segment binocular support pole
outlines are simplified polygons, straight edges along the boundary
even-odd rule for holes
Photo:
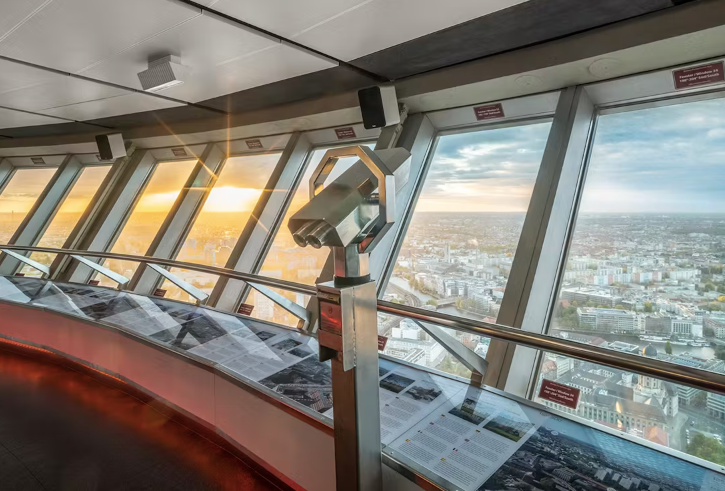
[[[333,281],[317,285],[320,317],[318,335],[321,361],[331,360],[334,413],[336,483],[338,491],[378,491],[382,489],[382,473],[380,423],[376,283],[371,280],[367,269],[368,255],[357,251],[356,245],[345,247],[333,247],[335,266],[335,277]]]

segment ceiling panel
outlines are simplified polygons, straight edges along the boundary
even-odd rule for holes
[[[183,104],[176,103],[153,97],[142,94],[136,93],[102,100],[86,102],[42,111],[44,114],[66,118],[81,121],[85,121],[114,116],[145,111],[151,111],[168,108],[182,106]]]
[[[5,92],[46,82],[51,81],[57,77],[57,75],[46,71],[3,60],[0,60],[0,94]]]
[[[277,46],[257,53],[253,55],[218,67],[214,81],[220,87],[235,85],[238,90],[242,90],[334,67],[337,65],[326,60],[286,45],[277,45]],[[210,79],[197,79],[193,83],[201,83],[210,82]]]
[[[524,2],[525,0],[399,0],[395,1],[373,0],[353,10],[348,11],[332,21],[311,29],[295,38],[298,42],[328,54],[347,61],[483,16]]]
[[[240,90],[245,87],[237,84],[234,79],[219,80],[216,66],[224,64],[232,64],[243,59],[247,56],[263,49],[278,46],[278,43],[250,32],[226,21],[204,15],[137,45],[83,72],[84,76],[107,81],[133,88],[142,89],[136,73],[147,69],[149,56],[169,53],[180,56],[182,64],[193,69],[185,84],[163,91],[165,95],[195,102]]]
[[[300,34],[305,30],[327,21],[340,14],[370,2],[372,0],[306,0],[302,1],[280,0],[219,0],[207,6],[231,16],[284,37],[290,38]]]
[[[11,91],[0,94],[0,105],[8,107],[32,111],[37,111],[43,109],[49,109],[62,106],[124,95],[129,93],[128,91],[95,83],[57,74],[49,74],[55,78],[45,83]]]
[[[181,3],[163,0],[54,0],[12,33],[0,42],[0,54],[25,61],[70,72],[77,72],[165,30],[200,15],[199,11]]]
[[[44,116],[37,115],[19,112],[6,109],[0,107],[0,130],[3,128],[11,128],[29,126],[34,126],[59,123],[59,122],[63,122],[57,119]]]
[[[37,10],[51,1],[49,0],[2,0],[2,16],[0,16],[0,40],[7,36],[12,30],[20,25]]]

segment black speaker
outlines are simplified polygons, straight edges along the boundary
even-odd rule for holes
[[[98,135],[95,137],[99,153],[100,159],[104,161],[107,160],[114,160],[118,158],[126,156],[126,150],[121,132],[116,134]]]
[[[364,127],[367,129],[380,128],[397,124],[400,122],[400,116],[398,108],[398,103],[394,86],[374,86],[358,91],[359,104],[361,109]]]

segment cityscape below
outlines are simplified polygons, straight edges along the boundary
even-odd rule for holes
[[[725,214],[583,214],[579,216],[559,295],[548,333],[571,340],[725,374],[725,277],[722,270],[725,257]],[[524,219],[524,213],[415,213],[385,295],[387,300],[469,318],[496,322]],[[623,430],[640,437],[725,464],[722,439],[725,434],[725,397],[547,353],[543,358],[538,375],[580,389],[582,396],[577,411],[542,400],[548,406]],[[467,377],[468,371],[412,321],[381,315],[380,333],[391,337],[385,352],[405,360]],[[456,331],[454,336],[483,357],[487,353],[490,340]]]

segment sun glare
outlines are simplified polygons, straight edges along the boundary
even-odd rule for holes
[[[204,212],[233,212],[252,211],[262,192],[262,189],[242,188],[225,186],[220,188],[213,188],[204,207]]]

